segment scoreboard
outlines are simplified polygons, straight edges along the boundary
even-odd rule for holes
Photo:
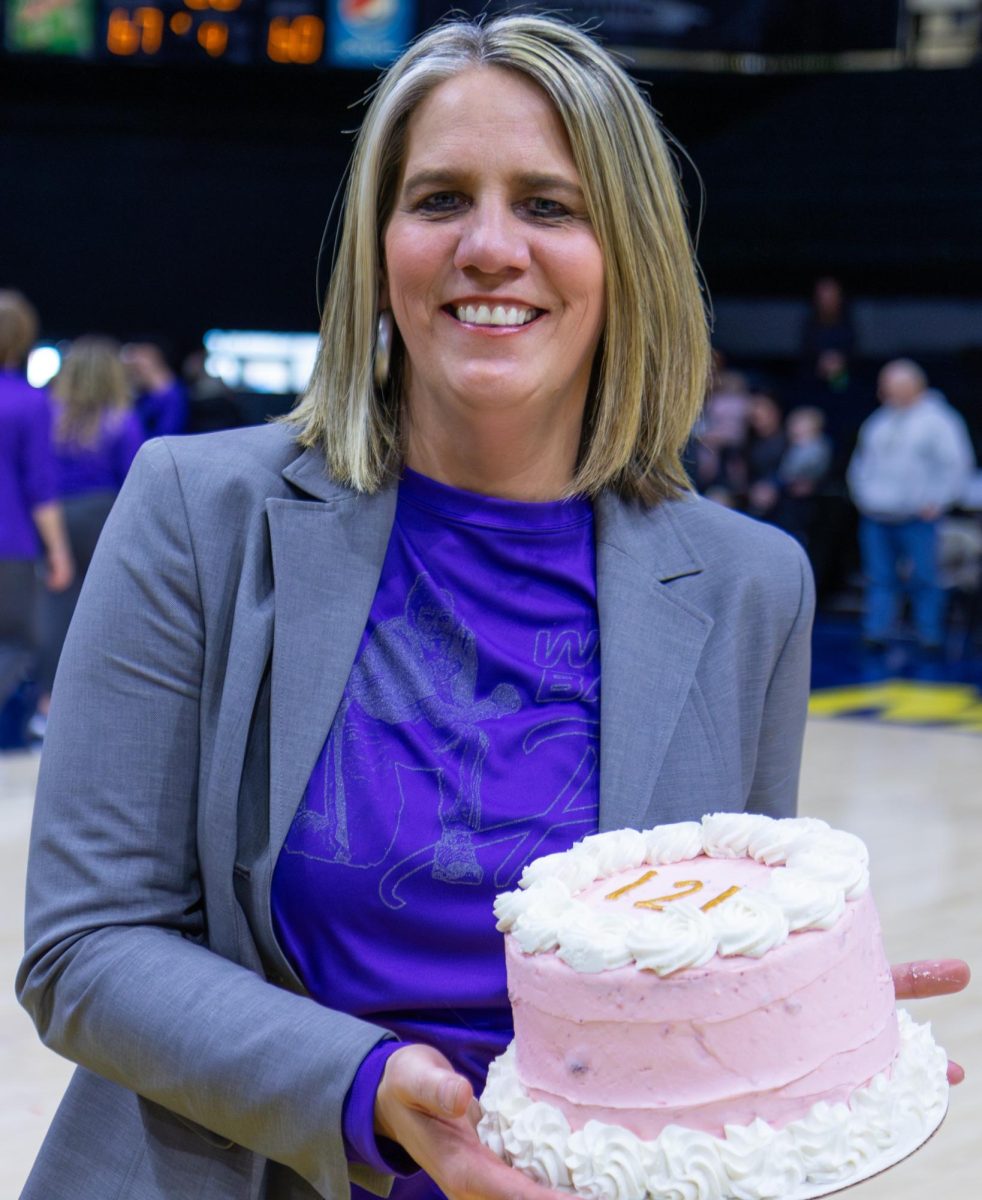
[[[8,53],[61,55],[95,61],[182,63],[222,61],[238,65],[275,64],[303,67],[325,65],[382,66],[398,55],[416,31],[416,0],[0,0],[3,11],[3,47]]]
[[[254,61],[264,36],[272,62],[317,63],[324,52],[325,18],[303,0],[281,0],[272,0],[268,17],[259,0],[118,0],[102,0],[103,12],[99,31],[102,48],[110,56],[122,59],[141,59],[168,62],[210,58],[245,65]]]

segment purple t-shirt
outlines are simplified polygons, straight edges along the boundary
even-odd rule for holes
[[[126,411],[106,415],[102,420],[97,439],[91,444],[82,444],[74,440],[54,443],[59,496],[66,497],[96,491],[118,491],[143,440],[143,431],[139,420],[133,411]]]
[[[185,388],[176,380],[158,391],[140,393],[136,398],[135,410],[142,427],[144,440],[157,437],[184,433],[187,421],[188,398]]]
[[[524,866],[535,857],[564,849],[598,827],[599,646],[592,505],[586,499],[527,504],[463,492],[407,470],[400,485],[395,521],[370,616],[333,725],[284,844],[273,878],[272,913],[280,944],[314,999],[384,1026],[403,1040],[436,1045],[481,1092],[489,1062],[511,1038],[502,938],[491,910],[496,893],[516,886]],[[344,1131],[355,1156],[372,1162],[371,1097],[364,1096],[366,1078],[374,1088],[381,1070],[377,1051],[368,1057],[349,1095]],[[429,1200],[442,1195],[430,1180],[418,1176],[396,1181],[392,1200]]]
[[[24,377],[14,371],[0,371],[0,559],[35,559],[42,548],[31,514],[33,509],[56,498],[55,466],[51,442],[51,416],[50,403],[46,393],[31,386]]]

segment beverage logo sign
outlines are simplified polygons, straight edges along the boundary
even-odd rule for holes
[[[414,31],[415,9],[414,0],[329,0],[329,60],[333,65],[359,67],[378,67],[393,61],[404,49]]]
[[[9,50],[18,53],[41,53],[62,54],[79,57],[90,55],[94,44],[94,20],[93,7],[89,0],[7,0],[2,44]]]

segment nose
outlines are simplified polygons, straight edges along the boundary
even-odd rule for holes
[[[527,269],[531,260],[528,232],[519,218],[506,203],[491,200],[475,205],[463,224],[454,257],[454,266],[460,270],[470,270],[489,275],[498,275]]]

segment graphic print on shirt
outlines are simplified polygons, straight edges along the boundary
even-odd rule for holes
[[[494,884],[496,891],[515,886],[525,866],[541,853],[541,848],[558,829],[566,829],[573,841],[576,827],[590,833],[595,829],[596,797],[590,786],[598,770],[599,720],[565,716],[542,721],[527,732],[522,743],[523,753],[530,756],[556,738],[578,738],[587,742],[571,774],[544,809],[482,826],[470,844],[481,851],[509,842],[514,843],[495,871]],[[596,702],[599,676],[585,673],[599,650],[599,632],[594,630],[581,639],[575,631],[567,630],[556,635],[546,629],[536,634],[534,663],[541,670],[536,696],[537,703],[576,699]],[[428,845],[399,861],[384,875],[379,888],[380,899],[391,909],[401,908],[405,903],[398,890],[416,872],[426,870],[435,862],[438,846]]]
[[[539,836],[535,837],[530,829],[519,838],[495,874],[495,889],[503,890],[515,887],[525,866],[540,854],[542,846],[556,829],[582,826],[586,832],[594,829],[595,795],[590,786],[598,770],[599,720],[573,717],[544,720],[528,732],[523,742],[523,751],[529,755],[556,738],[578,738],[585,741],[585,747],[571,775],[550,806],[539,818]],[[590,630],[584,638],[576,630],[539,630],[535,641],[534,662],[541,670],[535,701],[541,704],[575,701],[597,703],[600,678],[598,672],[586,673],[599,651],[599,630]],[[541,818],[552,814],[557,818],[549,827],[542,828]]]
[[[311,833],[316,832],[320,853],[313,855],[326,861],[358,867],[376,866],[385,860],[395,840],[405,799],[401,772],[414,768],[395,763],[400,801],[387,846],[356,845],[347,807],[347,790],[364,775],[359,769],[362,755],[372,753],[373,747],[365,744],[364,724],[348,719],[353,704],[380,723],[394,725],[424,721],[435,734],[434,757],[446,758],[446,764],[430,770],[436,783],[441,837],[432,853],[433,877],[449,882],[480,882],[483,876],[472,841],[481,821],[481,777],[490,741],[481,724],[518,710],[519,692],[511,684],[498,684],[486,699],[476,696],[477,650],[473,632],[455,614],[452,594],[437,587],[425,571],[415,579],[401,615],[379,623],[354,665],[328,740],[328,771],[325,778],[324,811],[299,814],[285,848],[290,853],[296,832],[297,849],[311,857]]]
[[[569,827],[595,828],[596,796],[590,785],[598,769],[599,722],[592,719],[550,716],[525,732],[522,753],[532,755],[555,739],[579,739],[586,743],[567,780],[539,811],[488,824],[482,820],[482,779],[495,721],[518,712],[521,701],[517,687],[499,682],[486,697],[477,695],[478,647],[474,633],[455,611],[453,596],[421,571],[411,587],[401,614],[378,623],[355,662],[325,747],[323,789],[306,794],[282,849],[336,865],[365,869],[386,865],[396,848],[404,812],[419,806],[421,796],[435,801],[439,827],[438,839],[403,855],[386,870],[377,887],[385,907],[399,910],[406,902],[399,888],[419,871],[447,884],[480,884],[486,875],[477,854],[502,843],[513,842],[494,872],[495,888],[510,887],[554,830]],[[596,702],[598,675],[584,672],[599,651],[599,634],[544,630],[535,638],[534,659],[539,675],[535,704],[581,699]],[[414,725],[427,747],[424,763],[392,760],[392,741],[383,726]],[[372,822],[353,820],[350,805],[378,791],[380,766],[395,782],[385,788],[390,801],[374,810]]]

